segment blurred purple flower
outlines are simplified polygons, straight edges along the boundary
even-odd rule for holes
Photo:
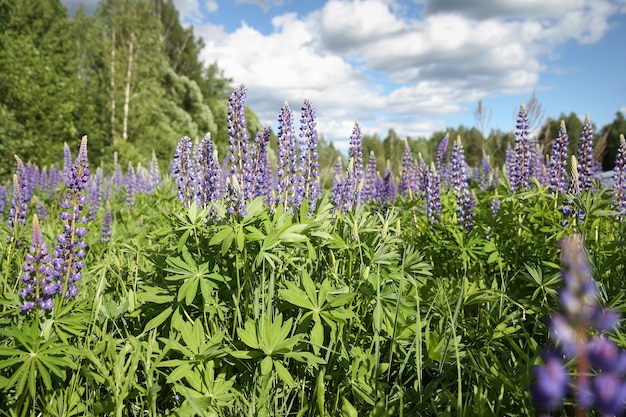
[[[601,332],[615,328],[619,319],[618,315],[614,312],[600,308],[597,302],[598,290],[592,275],[591,268],[579,236],[574,236],[560,240],[562,250],[561,258],[564,287],[559,294],[562,312],[550,316],[550,332],[559,351],[544,359],[545,365],[535,367],[535,384],[532,388],[533,398],[539,407],[553,409],[561,405],[565,397],[563,378],[570,374],[562,361],[562,357],[571,358],[575,366],[574,381],[571,386],[572,393],[577,415],[585,415],[593,406],[606,415],[621,415],[625,411],[626,401],[626,385],[620,376],[626,372],[626,353],[621,350]],[[593,337],[589,337],[592,330]]]
[[[111,209],[109,201],[106,202],[105,210],[102,222],[101,231],[100,241],[104,243],[111,241],[112,229],[112,216]]]

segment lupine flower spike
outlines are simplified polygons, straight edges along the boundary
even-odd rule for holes
[[[301,155],[300,168],[304,181],[304,195],[309,202],[309,216],[314,209],[321,192],[321,185],[319,179],[319,165],[318,140],[316,128],[316,116],[314,107],[309,100],[305,100],[302,108],[300,134],[300,151]]]
[[[107,200],[101,228],[101,235],[100,240],[104,243],[111,241],[112,229],[112,216],[110,204],[108,200]]]
[[[450,159],[450,183],[455,192],[457,201],[457,211],[459,218],[459,222],[466,230],[470,230],[473,225],[473,200],[469,188],[467,173],[467,168],[465,160],[464,150],[459,136],[456,141],[451,152]]]
[[[37,309],[48,310],[54,306],[54,295],[58,292],[57,283],[51,276],[52,269],[50,264],[51,260],[48,252],[48,248],[44,240],[37,214],[34,214],[32,224],[32,236],[30,249],[26,256],[26,260],[22,266],[23,272],[21,279],[22,289],[20,292],[20,296],[23,300],[21,307],[22,311],[25,312]]]
[[[614,183],[615,203],[615,209],[619,214],[619,219],[623,220],[626,215],[626,140],[623,134],[620,137],[620,145],[616,157],[613,179]]]
[[[522,188],[526,188],[530,186],[533,167],[532,157],[533,153],[530,139],[528,115],[523,104],[521,104],[516,123],[515,142],[515,146],[513,152],[513,162],[507,167],[512,191]]]
[[[87,154],[87,139],[85,135],[82,140],[78,155],[65,180],[66,190],[65,198],[61,205],[62,211],[60,217],[65,224],[63,232],[58,236],[52,261],[53,267],[52,275],[57,282],[60,290],[59,294],[66,298],[75,297],[78,291],[76,284],[82,277],[81,271],[84,265],[86,243],[83,238],[87,232],[86,228],[79,225],[87,222],[87,217],[80,214],[87,201],[85,190],[90,176]]]
[[[615,343],[608,338],[607,332],[615,328],[619,319],[618,313],[603,309],[597,304],[598,288],[592,276],[592,272],[579,235],[561,240],[560,245],[562,249],[561,260],[564,286],[559,293],[561,312],[550,315],[550,333],[555,343],[554,349],[543,353],[544,365],[536,366],[533,371],[535,382],[531,390],[533,398],[538,407],[548,410],[555,410],[561,407],[566,398],[574,403],[575,417],[583,417],[594,408],[606,416],[622,415],[626,409],[626,383],[621,377],[626,371],[626,352],[620,350]]]
[[[409,146],[408,141],[405,141],[402,163],[400,179],[398,186],[398,191],[402,196],[412,198],[413,197],[414,187],[413,187],[416,175],[416,164]]]
[[[354,203],[360,202],[360,190],[362,186],[362,181],[364,177],[363,152],[362,142],[363,136],[361,128],[359,123],[356,120],[350,138],[349,157],[352,161],[352,173],[348,175],[351,177],[353,189],[349,191],[354,195]]]
[[[566,169],[568,158],[568,148],[569,140],[566,128],[565,122],[561,121],[559,132],[552,147],[549,173],[550,189],[553,195],[566,193],[568,184],[568,177]]]
[[[247,208],[247,202],[252,198],[252,175],[253,165],[251,159],[250,145],[248,135],[245,113],[246,87],[240,84],[230,96],[228,107],[229,161],[231,186],[229,212],[245,215]]]
[[[593,146],[594,134],[592,125],[590,121],[589,115],[587,113],[583,126],[579,142],[578,157],[578,178],[580,191],[592,190],[593,186],[592,181],[594,177],[595,165],[593,153]]]
[[[435,164],[431,162],[431,167],[427,174],[426,181],[426,189],[427,213],[428,221],[432,229],[435,222],[437,222],[442,209],[440,185],[440,179]]]
[[[287,102],[284,104],[279,115],[278,138],[277,176],[278,178],[278,199],[286,209],[289,203],[290,191],[294,183],[297,169],[297,159],[296,155],[297,147],[293,122],[293,114]]]

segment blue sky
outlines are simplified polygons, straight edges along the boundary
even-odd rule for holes
[[[461,124],[475,126],[473,112],[479,100],[492,112],[488,129],[512,130],[516,111],[535,93],[547,117],[556,118],[562,113],[576,112],[582,119],[587,112],[598,128],[611,122],[618,111],[626,112],[626,0],[233,0],[174,0],[184,24],[193,25],[195,33],[203,37],[206,45],[200,56],[208,63],[215,61],[236,84],[245,84],[248,89],[248,104],[259,116],[262,123],[269,122],[276,128],[278,111],[286,100],[297,115],[304,99],[310,99],[318,112],[318,131],[341,148],[346,147],[355,120],[359,121],[366,133],[378,133],[382,138],[391,127],[401,136],[428,137],[432,132]],[[65,0],[66,4],[78,1],[91,3],[95,0]]]

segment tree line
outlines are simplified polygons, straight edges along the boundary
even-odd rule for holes
[[[81,9],[71,18],[60,0],[0,0],[0,157],[6,162],[0,165],[0,179],[7,180],[14,170],[13,155],[45,167],[59,162],[64,142],[77,143],[85,133],[90,139],[90,158],[94,164],[112,168],[115,152],[122,167],[128,162],[147,164],[154,152],[163,169],[167,169],[177,142],[183,134],[198,140],[209,132],[221,156],[226,154],[228,145],[227,117],[229,96],[235,85],[216,62],[206,64],[198,56],[204,44],[191,27],[183,27],[172,0],[102,0],[93,15],[89,16]],[[480,102],[475,113],[476,127],[459,126],[436,132],[429,138],[399,137],[392,128],[384,138],[368,134],[362,139],[366,163],[371,150],[375,152],[378,166],[384,168],[388,162],[397,174],[406,142],[415,156],[421,154],[426,163],[433,159],[439,142],[447,132],[453,139],[458,135],[463,139],[468,165],[479,165],[485,152],[493,164],[502,165],[506,150],[514,140],[514,131],[493,130],[487,133],[487,112]],[[626,120],[618,112],[615,121],[599,130],[599,156],[605,169],[611,169],[619,142],[619,133],[626,131]],[[546,155],[558,129],[560,120],[542,121],[540,105],[533,95],[528,107],[536,109],[538,141]],[[336,159],[345,157],[321,136],[319,147],[321,180],[327,184],[331,183]],[[573,114],[560,116],[566,121],[572,149],[576,147],[583,121]],[[251,138],[262,128],[253,110],[247,109],[247,124]],[[274,135],[270,143],[274,160],[277,147]]]

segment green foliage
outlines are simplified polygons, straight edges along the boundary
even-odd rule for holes
[[[0,305],[0,400],[5,406],[2,416],[33,412],[49,415],[296,415],[307,416],[466,415],[471,416],[536,415],[528,393],[530,370],[548,336],[544,318],[555,308],[560,284],[557,239],[576,232],[585,238],[605,300],[617,311],[626,311],[622,290],[624,227],[613,216],[611,194],[604,191],[554,197],[542,186],[510,195],[506,183],[494,191],[476,191],[477,205],[473,228],[469,233],[458,226],[453,193],[444,193],[441,222],[430,228],[420,200],[399,199],[394,207],[361,206],[346,214],[333,213],[326,194],[310,218],[305,203],[300,214],[265,209],[262,198],[250,202],[246,216],[229,215],[220,202],[201,210],[194,204],[184,210],[176,200],[171,182],[151,195],[138,194],[134,209],[127,208],[117,196],[110,200],[115,221],[111,243],[97,241],[102,213],[89,226],[87,264],[77,300],[51,312],[26,315],[19,310],[19,269],[27,247],[1,243],[5,286]],[[587,212],[583,221],[564,225],[560,206],[565,202]],[[48,241],[56,235],[54,221],[41,222]],[[502,204],[496,216],[492,215],[491,200],[497,196]],[[50,219],[56,218],[60,207],[50,204]],[[17,231],[25,242],[30,238]]]

